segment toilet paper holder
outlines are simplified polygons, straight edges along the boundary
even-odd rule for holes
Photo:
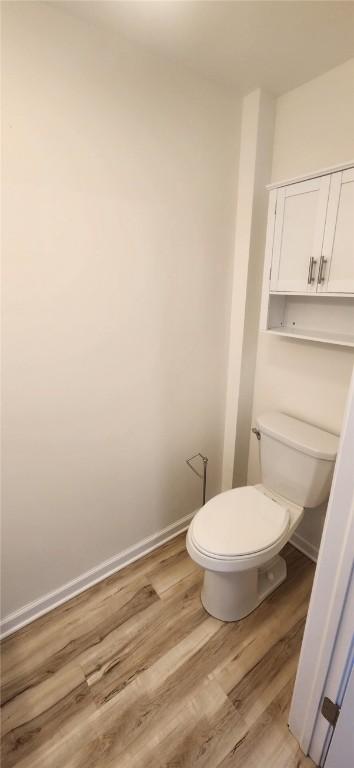
[[[203,482],[202,496],[203,498],[202,505],[205,506],[206,496],[207,469],[208,461],[208,457],[199,452],[186,460],[186,463],[189,467]],[[203,472],[201,473],[193,466],[192,461],[197,458],[200,458],[203,463]]]

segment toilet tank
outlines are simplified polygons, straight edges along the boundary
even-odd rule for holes
[[[260,416],[257,421],[257,427],[260,434],[259,446],[262,481],[263,485],[300,506],[312,508],[316,507],[327,500],[329,495],[338,446],[339,437],[308,423],[279,412],[269,412]]]

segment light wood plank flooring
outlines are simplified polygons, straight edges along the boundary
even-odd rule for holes
[[[200,604],[201,572],[186,554],[184,534],[43,617],[6,640],[2,647],[2,768],[178,768],[303,768],[314,765],[310,759],[304,757],[287,728],[287,717],[314,572],[314,564],[289,545],[283,550],[288,564],[288,577],[285,583],[252,614],[241,622],[226,624],[209,616]]]

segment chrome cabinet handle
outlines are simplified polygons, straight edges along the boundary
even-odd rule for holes
[[[313,283],[315,279],[313,273],[314,268],[317,262],[317,260],[312,257],[311,256],[309,264],[308,279],[307,281],[309,285]]]
[[[321,284],[325,282],[324,268],[328,260],[322,255],[321,254],[319,269],[317,284]]]

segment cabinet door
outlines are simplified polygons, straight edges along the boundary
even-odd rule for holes
[[[342,172],[334,173],[331,178],[327,217],[321,264],[318,276],[318,291],[332,293],[354,293],[354,168]]]
[[[271,281],[271,290],[286,292],[316,292],[317,288],[318,270],[322,249],[329,189],[330,175],[317,178],[289,185],[278,190],[273,249]]]

